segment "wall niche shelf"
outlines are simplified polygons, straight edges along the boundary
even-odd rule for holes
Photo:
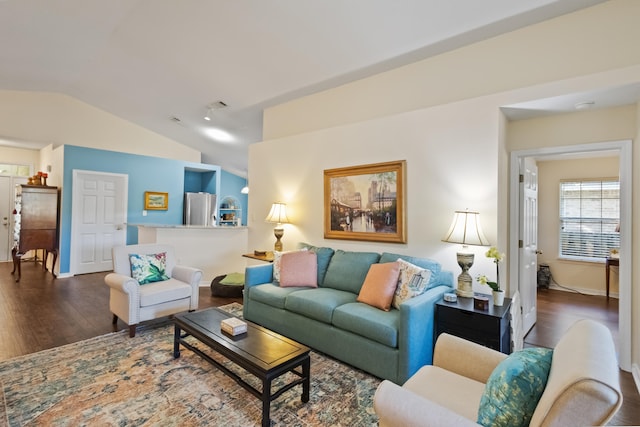
[[[232,196],[226,196],[221,199],[219,207],[219,219],[218,223],[222,226],[240,226],[242,218],[242,209],[240,201],[236,198]]]

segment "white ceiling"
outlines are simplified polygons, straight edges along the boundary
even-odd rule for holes
[[[202,152],[203,162],[216,164],[240,173],[246,170],[248,145],[261,140],[263,108],[386,70],[527,25],[601,2],[595,0],[214,0],[0,0],[0,89],[53,92],[67,94]],[[544,104],[511,106],[505,111],[514,118],[523,117],[522,110],[556,110],[557,100],[543,100]],[[233,136],[234,142],[218,142],[203,132],[209,127],[221,128]],[[210,122],[204,120],[207,104],[221,100],[229,106],[215,111]],[[11,143],[11,135],[1,135],[0,139]],[[561,100],[568,106],[573,101]]]

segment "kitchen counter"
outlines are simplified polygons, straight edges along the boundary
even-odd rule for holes
[[[218,226],[214,227],[210,226],[190,225],[178,224],[127,224],[127,225],[136,227],[141,228],[162,228],[185,229],[209,229],[213,230],[222,229],[224,230],[229,229],[246,229],[246,226]]]

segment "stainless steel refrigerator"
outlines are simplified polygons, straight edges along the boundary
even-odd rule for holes
[[[216,226],[216,195],[214,194],[201,192],[197,193],[191,192],[186,192],[184,199],[184,225]]]

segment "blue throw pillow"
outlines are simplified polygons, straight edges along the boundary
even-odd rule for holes
[[[480,401],[477,423],[487,427],[524,427],[528,426],[540,398],[546,386],[552,359],[552,350],[544,348],[528,348],[523,350],[512,353],[495,368],[488,380],[483,394]]]

